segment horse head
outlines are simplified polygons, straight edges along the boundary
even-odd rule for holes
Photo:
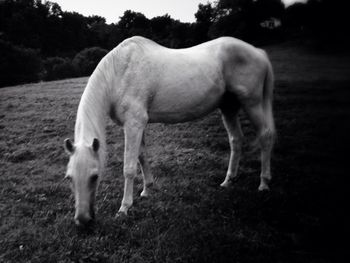
[[[77,226],[85,226],[92,222],[94,218],[94,204],[96,192],[100,179],[101,167],[98,154],[100,146],[98,139],[95,138],[90,145],[85,145],[81,143],[73,144],[68,138],[64,142],[64,147],[69,156],[70,156],[65,177],[70,181],[71,188],[74,194],[75,202],[75,222]]]

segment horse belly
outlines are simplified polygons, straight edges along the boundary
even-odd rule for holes
[[[218,105],[224,92],[223,88],[216,86],[194,86],[188,85],[174,86],[170,85],[162,88],[162,90],[157,92],[154,97],[150,106],[148,114],[149,114],[149,122],[175,123],[189,121],[203,116],[209,113],[218,107]]]
[[[204,49],[193,50],[194,49],[178,50],[173,51],[165,50],[161,55],[153,56],[152,61],[156,61],[153,69],[149,71],[153,81],[153,92],[148,111],[149,119],[150,122],[156,122],[173,123],[189,121],[203,116],[217,108],[222,96],[225,92],[225,85],[222,70],[222,65],[221,60],[218,60],[214,53]]]

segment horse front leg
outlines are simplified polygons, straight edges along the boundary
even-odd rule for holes
[[[122,201],[121,206],[118,212],[118,215],[122,214],[127,215],[128,209],[132,206],[133,202],[133,189],[134,179],[137,173],[137,167],[138,159],[140,152],[140,147],[143,134],[146,123],[139,121],[133,120],[125,123],[124,126],[125,141],[124,162],[123,172],[124,176],[124,192]]]

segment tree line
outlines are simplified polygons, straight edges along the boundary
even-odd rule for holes
[[[346,23],[347,17],[342,10],[340,2],[328,0],[310,0],[306,3],[298,3],[286,8],[280,0],[221,0],[198,5],[198,9],[195,14],[196,21],[192,23],[184,23],[166,14],[148,19],[144,14],[127,9],[117,23],[107,24],[105,18],[98,16],[84,16],[78,13],[63,11],[57,3],[39,0],[1,0],[0,7],[0,86],[12,85],[20,83],[42,80],[48,80],[89,75],[99,61],[106,53],[125,39],[134,35],[139,35],[147,37],[167,47],[176,48],[189,47],[220,36],[233,36],[257,45],[280,41],[294,36],[307,35],[318,39],[322,39],[321,43],[327,43],[327,39],[331,38],[337,41],[343,41],[341,32],[346,32],[340,27]],[[337,19],[327,20],[332,12],[337,13]],[[264,27],[262,22],[271,20],[272,26]]]

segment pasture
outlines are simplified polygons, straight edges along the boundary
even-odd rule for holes
[[[68,159],[63,149],[63,140],[67,137],[73,138],[74,124],[78,103],[87,79],[83,78],[25,85],[0,89],[0,262],[341,262],[345,251],[345,244],[341,242],[341,236],[346,237],[349,229],[345,211],[347,206],[345,199],[347,189],[345,168],[349,143],[350,87],[350,54],[323,54],[289,43],[266,48],[273,64],[276,80],[274,110],[278,136],[272,160],[272,180],[270,192],[258,192],[260,164],[259,152],[249,153],[249,143],[253,136],[251,125],[241,113],[242,126],[245,138],[238,179],[232,188],[224,189],[219,187],[225,176],[229,155],[227,135],[218,112],[194,122],[173,125],[153,124],[148,126],[146,133],[152,171],[157,183],[148,199],[138,197],[142,189],[141,177],[136,180],[134,205],[124,219],[114,219],[121,201],[123,185],[123,133],[121,128],[109,122],[107,129],[108,157],[107,168],[96,199],[97,216],[95,226],[87,230],[78,230],[73,223],[73,199],[67,182],[62,181]]]

